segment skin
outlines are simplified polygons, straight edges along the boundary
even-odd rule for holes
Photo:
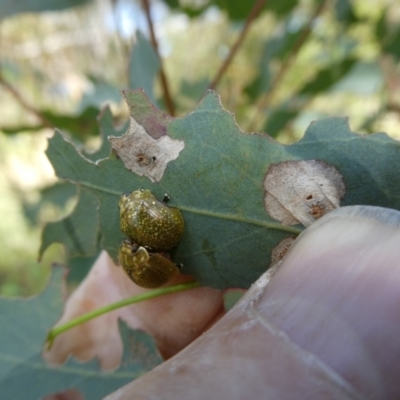
[[[400,213],[384,209],[352,208],[347,207],[323,217],[300,235],[269,283],[265,276],[260,278],[237,305],[206,332],[173,357],[143,376],[108,396],[106,400],[145,399],[197,399],[212,398],[232,400],[239,399],[400,399],[400,307]],[[157,319],[156,309],[151,318]]]

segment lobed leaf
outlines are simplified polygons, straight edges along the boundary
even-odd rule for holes
[[[94,164],[82,157],[72,144],[65,141],[58,132],[49,142],[47,153],[59,177],[76,183],[96,194],[99,200],[99,216],[102,245],[115,260],[122,235],[119,229],[118,199],[121,194],[138,188],[149,189],[160,199],[167,192],[171,197],[171,206],[178,207],[182,211],[185,221],[185,230],[182,240],[175,253],[175,261],[183,264],[183,272],[192,275],[204,285],[220,288],[238,287],[247,288],[268,268],[273,248],[283,239],[298,234],[302,228],[285,226],[271,218],[266,211],[264,203],[265,199],[264,179],[271,165],[287,161],[306,160],[322,160],[336,168],[343,177],[345,185],[345,194],[342,205],[359,204],[379,205],[385,207],[400,208],[400,188],[395,183],[400,173],[399,157],[400,143],[393,140],[382,132],[365,137],[350,131],[346,118],[332,118],[315,122],[308,128],[303,139],[293,145],[281,145],[265,134],[248,135],[240,131],[232,115],[222,108],[218,97],[212,92],[208,93],[195,111],[182,118],[165,117],[149,103],[142,91],[125,93],[133,118],[140,121],[149,135],[157,137],[165,132],[172,138],[184,142],[184,148],[177,159],[170,162],[160,182],[152,183],[147,177],[134,174],[125,168],[122,161],[113,156]]]
[[[82,363],[72,359],[60,366],[52,366],[46,363],[42,357],[43,342],[50,327],[55,323],[62,311],[63,302],[62,295],[62,276],[64,272],[63,268],[57,267],[54,271],[50,283],[43,293],[36,297],[28,299],[0,299],[0,314],[1,318],[0,329],[0,384],[2,388],[2,398],[14,399],[37,400],[49,394],[63,391],[69,388],[76,388],[84,395],[86,400],[103,398],[103,397],[151,369],[161,362],[161,358],[151,337],[142,332],[129,330],[125,323],[120,322],[120,329],[122,336],[125,350],[120,368],[111,372],[101,370],[96,360],[86,363]]]

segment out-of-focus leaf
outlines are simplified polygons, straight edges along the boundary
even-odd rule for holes
[[[99,255],[100,249],[95,255],[88,257],[76,257],[68,260],[68,264],[69,272],[67,276],[67,283],[70,284],[77,285],[84,279],[96,260]]]
[[[332,88],[333,91],[345,91],[354,93],[360,95],[369,95],[375,93],[381,89],[383,82],[382,73],[378,64],[374,62],[370,63],[362,62],[357,62],[352,67],[347,74],[344,75]]]
[[[154,85],[155,79],[159,72],[160,68],[160,64],[156,53],[152,45],[145,37],[141,31],[137,31],[136,36],[136,42],[133,47],[131,54],[129,66],[129,87],[132,89],[142,88],[148,95],[150,100],[155,104],[154,89]]]
[[[384,9],[375,27],[375,34],[378,41],[378,43],[383,43],[384,40],[387,35],[388,32],[387,27],[387,19],[386,21],[387,15],[387,9]]]
[[[272,137],[276,137],[287,124],[298,115],[298,110],[292,109],[286,105],[282,105],[282,106],[275,109],[269,110],[266,122],[264,128],[265,132]]]
[[[49,329],[57,320],[62,312],[63,302],[62,280],[63,268],[57,267],[54,272],[48,287],[41,295],[28,299],[0,299],[0,338],[0,385],[2,389],[2,399],[13,399],[38,400],[49,394],[63,391],[69,388],[76,388],[84,395],[86,400],[95,400],[100,399],[127,383],[151,369],[161,362],[161,358],[157,350],[153,339],[143,332],[129,330],[125,323],[120,323],[120,329],[124,345],[124,351],[121,367],[115,371],[107,372],[101,370],[96,360],[87,363],[83,363],[70,359],[64,364],[58,367],[47,364],[43,359],[41,354],[45,337]],[[131,345],[136,342],[136,346]]]
[[[396,60],[400,60],[400,29],[398,24],[389,24],[387,15],[388,11],[388,8],[384,8],[381,16],[377,22],[375,29],[375,33],[377,42],[381,47],[383,52],[391,54]]]
[[[72,213],[67,217],[59,221],[47,223],[42,232],[42,241],[39,254],[40,259],[44,252],[51,243],[58,242],[64,244],[66,248],[67,256],[71,258],[78,256],[86,256],[95,254],[97,248],[98,226],[98,216],[97,212],[98,202],[98,198],[90,191],[85,188],[80,188],[78,201]]]
[[[318,72],[317,75],[298,92],[303,95],[307,94],[308,95],[319,93],[325,91],[330,88],[333,84],[338,82],[344,75],[346,75],[355,64],[356,60],[352,58],[348,58],[336,64],[330,65],[323,69]]]
[[[217,6],[228,13],[229,18],[235,20],[244,20],[249,14],[254,5],[254,1],[241,1],[219,0],[214,0],[209,3]],[[279,1],[266,1],[263,9],[270,11],[279,16],[285,15],[291,11],[297,4],[299,0],[283,0]]]
[[[351,1],[349,0],[336,0],[335,7],[336,17],[340,22],[344,24],[349,25],[358,21],[358,19],[354,12],[353,5]]]
[[[92,89],[84,93],[84,94],[78,108],[81,112],[90,107],[94,107],[98,109],[102,107],[108,102],[120,103],[121,99],[120,90],[116,87],[102,80],[95,77],[89,77],[93,85]]]
[[[50,139],[47,154],[58,176],[80,184],[95,193],[100,199],[99,218],[103,246],[115,260],[122,236],[119,226],[118,200],[121,193],[142,188],[151,190],[157,198],[162,198],[165,192],[171,195],[171,205],[180,208],[185,220],[185,232],[175,255],[175,261],[184,264],[183,272],[192,275],[204,285],[220,288],[238,287],[246,288],[264,272],[268,265],[272,250],[282,239],[297,231],[282,225],[271,218],[265,208],[263,182],[270,165],[293,160],[322,160],[335,167],[343,176],[346,188],[343,205],[366,204],[400,209],[400,189],[394,184],[400,173],[398,158],[400,144],[381,133],[364,137],[350,131],[346,119],[334,118],[312,123],[300,141],[290,146],[279,144],[266,135],[246,135],[240,131],[231,115],[222,109],[218,97],[211,93],[206,96],[195,111],[182,118],[161,118],[140,90],[125,94],[134,118],[143,118],[143,113],[147,115],[142,126],[150,131],[165,122],[165,129],[170,137],[185,142],[185,147],[175,161],[170,162],[160,182],[153,184],[148,178],[134,174],[125,168],[121,160],[114,157],[104,160],[95,165],[82,158],[73,145],[67,142],[58,134]]]
[[[204,79],[194,82],[190,82],[184,79],[182,82],[180,90],[180,94],[188,98],[198,101],[198,99],[202,97],[202,96],[205,92],[210,82],[208,80]]]
[[[383,43],[383,51],[388,53],[392,55],[398,60],[400,59],[400,28],[396,28],[392,33],[387,36],[385,41]]]
[[[269,90],[272,79],[272,75],[270,69],[270,63],[275,59],[281,59],[285,57],[292,48],[292,47],[300,35],[300,30],[294,33],[285,30],[283,34],[267,41],[262,52],[262,54],[259,66],[259,75],[246,87],[245,91],[249,97],[253,99],[257,97],[261,94]]]
[[[180,7],[180,3],[179,0],[162,0],[167,4],[168,4],[169,7],[174,8],[178,8]]]
[[[6,18],[19,13],[35,12],[56,11],[78,6],[85,4],[90,2],[92,0],[59,0],[55,1],[51,0],[0,0],[0,19]]]
[[[277,15],[277,16],[282,17],[286,16],[289,12],[297,6],[298,2],[298,0],[286,0],[282,1],[266,1],[266,9],[272,12]]]
[[[358,65],[355,59],[349,58],[338,63],[332,64],[318,72],[316,76],[302,87],[297,93],[293,93],[289,102],[287,101],[277,107],[269,109],[264,127],[264,131],[268,133],[271,137],[276,137],[286,125],[298,115],[301,109],[301,103],[313,95],[330,90],[341,90],[354,91],[358,88],[363,94],[370,93],[370,90],[376,90],[377,86],[377,75],[372,76],[376,69],[372,71],[371,68],[356,68]],[[295,99],[299,100],[296,102],[292,101]],[[293,103],[298,103],[294,107]]]
[[[99,109],[93,107],[89,107],[77,115],[72,115],[58,114],[48,110],[42,110],[41,113],[45,118],[48,121],[55,127],[63,131],[67,131],[72,136],[82,141],[88,137],[98,135],[98,127],[96,122],[96,118],[99,112]],[[7,134],[12,134],[19,133],[23,131],[37,131],[46,128],[46,126],[42,124],[33,126],[31,125],[24,126],[6,127],[1,127],[2,131]]]
[[[179,1],[180,0],[162,0],[172,9],[184,13],[191,18],[194,18],[200,15],[208,8],[209,4],[206,4],[202,5],[201,3],[195,4],[196,3],[181,5]]]
[[[51,186],[46,187],[40,191],[40,199],[35,203],[23,202],[23,207],[24,213],[27,219],[33,224],[39,223],[38,215],[41,209],[46,206],[50,205],[50,204],[61,210],[65,208],[67,202],[77,194],[76,185],[72,184],[68,182],[59,182]]]

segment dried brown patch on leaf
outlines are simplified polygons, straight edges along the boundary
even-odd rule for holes
[[[279,221],[284,225],[292,225],[300,223],[306,226],[308,226],[324,215],[340,206],[340,200],[343,196],[345,192],[345,187],[342,176],[336,168],[323,161],[311,160],[306,160],[302,161],[289,161],[271,165],[264,180],[264,187],[266,191],[265,200],[265,206],[267,211],[271,217]]]
[[[113,149],[124,163],[125,167],[140,176],[147,176],[152,182],[156,182],[160,181],[169,162],[176,159],[181,151],[184,147],[184,141],[175,140],[166,135],[156,139],[148,135],[144,127],[137,123],[135,119],[131,117],[128,131],[120,137],[116,137],[110,136],[108,139]]]

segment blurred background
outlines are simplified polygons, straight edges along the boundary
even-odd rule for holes
[[[47,140],[57,127],[79,147],[94,150],[101,146],[97,118],[106,103],[111,109],[116,127],[124,126],[128,118],[128,111],[122,100],[120,89],[142,87],[158,107],[175,116],[182,116],[194,109],[208,88],[214,89],[221,97],[224,108],[233,113],[241,129],[248,132],[266,132],[280,142],[289,143],[300,139],[310,121],[331,116],[348,116],[352,130],[366,134],[381,130],[396,138],[400,138],[400,2],[393,0],[271,0],[239,1],[217,0],[40,0],[26,2],[0,1],[0,295],[29,296],[43,289],[54,261],[72,265],[70,280],[72,286],[81,279],[95,258],[67,260],[63,248],[56,243],[47,249],[42,260],[38,262],[41,230],[46,222],[61,219],[73,209],[76,199],[75,185],[58,183],[51,166],[45,155]]]

